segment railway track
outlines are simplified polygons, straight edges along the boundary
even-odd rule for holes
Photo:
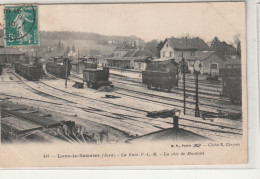
[[[212,123],[205,121],[196,120],[192,119],[182,118],[180,119],[185,120],[192,122],[204,124],[211,126],[215,126],[216,127],[229,129],[238,131],[242,131],[242,129],[236,128],[234,127],[221,125]],[[86,108],[82,107],[81,109],[87,112],[96,114],[100,114],[100,110],[96,110],[94,107],[94,109],[90,108]],[[118,119],[122,120],[123,117],[124,121],[126,119],[133,120],[134,116],[122,114],[120,114],[118,115],[121,116],[114,119]],[[148,122],[146,118],[146,121],[141,121],[142,123],[151,124],[151,121],[156,121],[156,119],[148,119]],[[22,98],[28,100],[33,100],[38,102],[42,102],[46,103],[46,101],[36,100],[29,98]],[[163,121],[166,123],[171,125],[174,123],[167,121]],[[139,120],[134,119],[134,122],[135,121],[140,122],[140,118]],[[105,116],[110,118],[113,116],[107,115]],[[211,129],[204,128],[206,129],[204,130],[208,130],[210,131]],[[11,96],[11,97],[15,98],[17,96]],[[61,105],[63,104],[56,103],[55,104]],[[4,95],[9,97],[10,95]],[[113,113],[111,114],[115,114],[117,115],[119,114]],[[230,132],[231,134],[235,132]],[[161,127],[156,126],[159,128]],[[162,121],[160,120],[159,120],[157,121]],[[47,103],[49,103],[48,101]],[[140,127],[139,125],[138,127]],[[192,127],[191,125],[190,127]],[[195,127],[194,125],[193,127]],[[239,135],[241,135],[240,133]]]
[[[177,107],[181,109],[184,106],[180,103],[183,103],[183,99],[181,99],[169,97],[153,94],[139,91],[135,90],[131,90],[128,88],[124,88],[121,86],[117,86],[117,88],[131,93],[134,94],[139,94],[140,96],[138,97],[133,95],[127,94],[120,92],[114,92],[121,95],[128,96],[144,100],[151,102],[155,102],[161,104],[170,105],[168,106],[173,106]],[[202,112],[212,112],[212,110],[216,110],[215,115],[219,115],[217,111],[229,112],[230,113],[238,114],[240,113],[238,110],[234,109],[226,109],[225,105],[222,109],[220,106],[212,104],[208,104],[201,102],[200,103],[200,104],[203,108]],[[158,99],[160,99],[168,101],[175,101],[179,102],[179,105],[173,103],[163,102],[145,98],[144,96],[152,97]],[[187,99],[186,103],[191,105],[195,105],[195,103],[194,101],[190,101]],[[188,109],[194,110],[194,106],[187,106],[187,110]],[[76,76],[76,79],[82,80],[81,78],[75,75],[73,75],[73,77]],[[208,108],[209,110],[206,109]]]
[[[178,107],[182,108],[183,106],[183,100],[181,99],[165,97],[165,96],[156,95],[148,93],[146,93],[138,91],[128,89],[120,87],[116,87],[119,89],[130,92],[135,94],[139,94],[140,96],[135,98],[146,100],[149,101],[157,102],[155,101],[157,100],[149,100],[143,96],[147,96],[168,101],[178,101],[180,105],[176,105],[176,107]],[[218,106],[210,104],[206,104],[200,103],[201,108],[202,107],[201,111],[206,112],[212,112],[212,110],[227,112],[236,113],[236,114],[241,112],[235,111],[237,110],[233,110],[222,108],[221,108]],[[171,106],[176,104],[173,103],[169,103],[161,102],[157,101],[158,103],[162,103]],[[194,106],[196,102],[186,101],[186,103],[191,105]],[[130,97],[135,97],[135,96],[127,94],[126,94],[119,92],[114,92],[123,95],[132,96]],[[187,106],[187,109],[194,109],[194,107],[191,107]],[[215,114],[217,114],[216,111]],[[144,97],[139,97],[142,96]],[[207,110],[208,109],[210,110]]]
[[[229,99],[224,97],[220,96],[221,90],[215,90],[218,88],[210,88],[212,89],[207,88],[202,90],[202,88],[200,85],[199,90],[199,97],[203,99],[212,99],[220,101],[229,101]],[[193,96],[196,96],[194,95],[195,91],[195,84],[189,86],[186,82],[186,94]],[[174,88],[174,91],[169,92],[171,93],[178,94],[183,94],[183,83],[179,83],[178,88]],[[143,83],[139,82],[133,82],[135,86],[138,86],[144,88],[148,88]],[[127,79],[118,78],[116,78],[114,79],[121,80],[123,81],[117,81],[118,83],[127,84],[125,81],[131,81]]]
[[[208,87],[212,89],[222,89],[221,85],[221,81],[215,82],[208,82],[205,80],[199,80],[199,86],[206,87]],[[141,78],[139,79],[127,77],[123,75],[115,74],[111,74],[110,72],[110,77],[119,79],[118,78],[122,79],[123,77],[123,79],[128,81],[131,82],[142,84],[142,82]],[[186,82],[185,80],[186,85],[195,85],[195,81],[194,76],[189,77],[191,78],[186,78]],[[182,80],[179,80],[179,83],[182,83]]]
[[[115,119],[121,120],[123,120],[122,121],[127,119],[130,120],[135,121],[139,123],[144,123],[143,119],[139,118],[136,118],[136,116],[128,115],[124,115],[119,113],[115,113],[112,115],[107,115],[108,114],[110,114],[110,111],[103,111],[97,108],[92,108],[94,107],[88,108],[90,107],[84,108],[83,106],[82,110],[86,110],[84,111],[91,113],[95,113],[99,115],[104,115],[99,113],[102,112],[108,113],[105,115],[109,118],[114,118],[116,114],[117,116],[117,118]],[[71,95],[76,96],[83,98],[92,99],[87,97],[76,94],[71,93],[67,92],[68,93]],[[157,126],[152,124],[150,119],[146,119],[145,117],[146,122],[145,122],[146,124],[155,126]],[[55,96],[55,99],[59,99],[61,98],[51,94],[53,95],[48,94],[48,95],[44,97],[48,97],[53,98],[53,96]],[[68,100],[59,101],[62,102],[72,102],[74,101]],[[64,91],[62,90],[58,90],[60,94],[60,92],[64,93]],[[133,125],[133,123],[132,123],[126,123],[124,124]],[[207,125],[212,127],[212,125],[208,124],[204,124],[202,125]],[[146,111],[141,111],[143,115],[145,113],[143,112],[148,112]],[[210,129],[206,128],[204,129],[210,131]],[[134,109],[137,110],[140,112],[140,109]],[[224,128],[226,127],[222,125],[222,128]],[[196,121],[196,123],[201,123],[197,121]],[[226,126],[227,130],[229,127]],[[196,127],[194,126],[189,126],[192,127]],[[54,88],[50,86],[52,89]],[[127,108],[129,109],[128,105]],[[101,102],[104,103],[104,101]],[[182,119],[185,120],[185,119],[186,118]],[[170,124],[168,123],[167,123],[168,125]],[[234,129],[229,129],[232,130]],[[111,104],[110,102],[109,104]],[[126,107],[125,105],[124,107]],[[159,128],[158,126],[157,128]],[[201,130],[203,130],[202,128]],[[141,120],[143,121],[140,121]]]

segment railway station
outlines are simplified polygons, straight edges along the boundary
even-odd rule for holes
[[[138,41],[125,42],[116,46],[110,57],[99,55],[84,55],[76,51],[66,51],[60,56],[60,50],[55,54],[55,48],[50,48],[52,53],[33,47],[29,53],[24,50],[11,54],[13,48],[8,48],[10,53],[5,53],[0,62],[0,81],[1,127],[3,143],[22,142],[44,142],[95,143],[132,143],[148,141],[175,141],[182,140],[186,141],[203,140],[207,141],[238,140],[242,137],[242,109],[241,64],[239,55],[226,51],[223,56],[211,48],[200,38],[175,38],[171,37],[164,40],[157,48],[158,53],[154,54],[148,50],[140,50]],[[0,52],[6,49],[1,45]]]

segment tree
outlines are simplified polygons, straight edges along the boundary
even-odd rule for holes
[[[61,44],[61,43],[60,40],[57,46],[57,51],[60,53],[62,51],[61,47],[62,49]]]
[[[149,51],[154,55],[157,57],[159,57],[160,53],[160,49],[159,51],[158,46],[159,45],[157,41],[158,40],[154,40],[147,42],[144,47],[144,50],[148,50]]]
[[[73,43],[72,50],[74,54],[76,50],[74,45]]]
[[[231,48],[235,48],[233,46],[228,44],[224,41],[221,42],[217,37],[213,37],[215,38],[210,42],[210,46],[212,50],[214,50],[217,54],[218,55],[222,58],[225,58],[227,51],[231,50]]]
[[[70,47],[68,45],[66,52],[66,54],[69,54],[70,52]]]
[[[240,35],[241,34],[237,33],[233,36],[233,44],[236,49],[237,54],[240,58],[241,56],[241,46]]]

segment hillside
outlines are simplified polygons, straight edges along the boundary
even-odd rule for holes
[[[80,55],[88,55],[93,51],[94,51],[101,54],[106,56],[112,54],[114,50],[116,47],[124,42],[129,41],[138,41],[138,45],[141,49],[145,44],[144,40],[139,38],[135,36],[107,36],[94,33],[76,32],[51,32],[41,31],[40,34],[40,48],[37,49],[38,52],[46,51],[46,49],[50,47],[53,48],[54,52],[56,51],[55,49],[58,45],[60,40],[65,50],[70,46],[70,50],[74,44],[76,51],[76,52],[80,51]]]

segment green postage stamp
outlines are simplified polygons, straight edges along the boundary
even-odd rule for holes
[[[35,45],[39,45],[39,40],[38,19],[38,9],[37,5],[18,5],[14,6],[5,6],[4,8],[5,30],[5,47],[22,46]]]

